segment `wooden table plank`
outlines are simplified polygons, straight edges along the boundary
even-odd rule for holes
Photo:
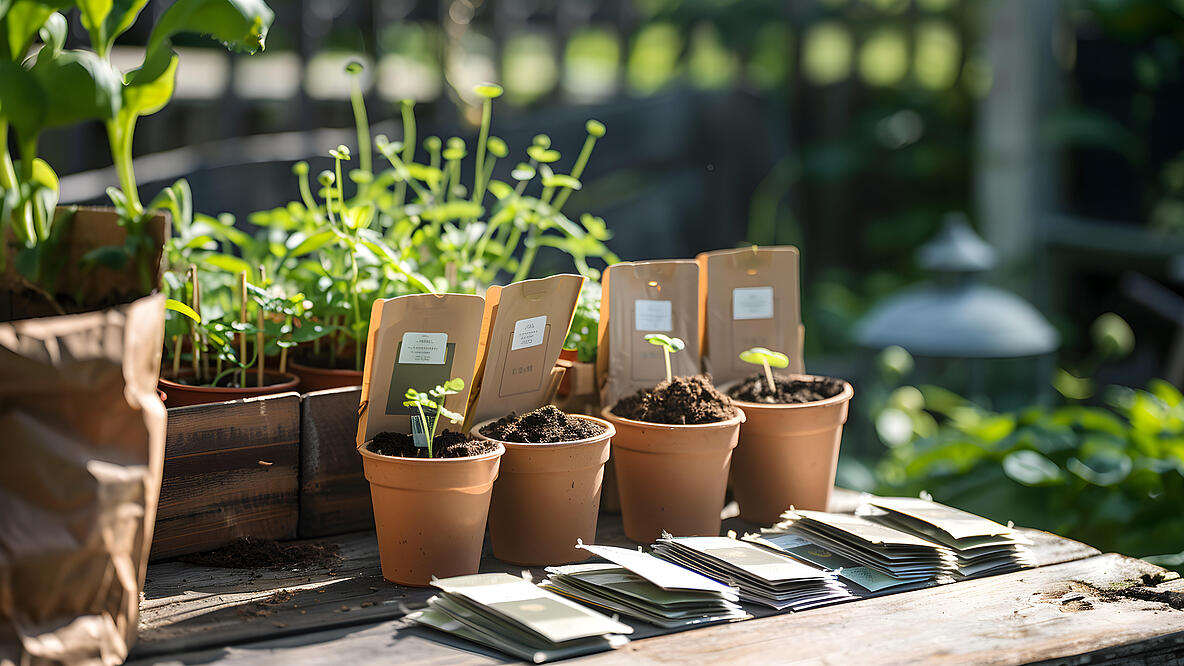
[[[1116,659],[1136,659],[1155,654],[1172,659],[1171,649],[1184,645],[1184,612],[1159,603],[1121,598],[1106,600],[1104,590],[1136,581],[1141,575],[1164,573],[1157,566],[1109,553],[1010,574],[790,614],[633,641],[623,649],[576,660],[594,666],[613,664],[731,663],[968,663],[1009,664],[1075,657],[1071,663],[1101,663]],[[509,662],[505,657],[468,646],[397,619],[376,624],[333,629],[238,646],[224,647],[169,656],[167,662],[229,664],[268,662],[310,664],[337,664],[353,661],[393,660],[431,664],[492,664]],[[1184,589],[1179,578],[1159,585],[1157,589]]]
[[[356,625],[403,616],[403,605],[423,603],[434,591],[396,586],[381,579],[376,542],[373,533],[363,532],[320,541],[340,544],[343,560],[333,568],[309,567],[285,571],[209,568],[174,562],[151,565],[140,617],[140,639],[132,654],[137,658],[275,638],[337,626]],[[1036,530],[1022,530],[1033,542],[1032,554],[1040,567],[1098,555],[1097,549]],[[619,515],[603,515],[598,526],[597,543],[629,546]],[[520,573],[523,567],[510,566],[491,557],[487,545],[481,570]],[[757,526],[732,517],[724,521],[724,531],[757,531]],[[637,636],[658,635],[662,631],[639,622]],[[774,611],[754,608],[752,612],[758,616],[772,615]],[[849,498],[840,493],[835,502],[850,504]],[[544,572],[535,568],[531,574],[541,578]]]

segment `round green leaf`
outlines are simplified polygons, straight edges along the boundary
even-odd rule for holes
[[[1007,476],[1019,483],[1029,486],[1040,486],[1056,484],[1062,480],[1063,474],[1060,468],[1053,462],[1046,457],[1035,451],[1029,450],[1020,450],[1007,455],[1002,462],[1003,469]]]
[[[474,93],[483,98],[488,99],[494,99],[501,96],[504,92],[502,87],[496,84],[490,83],[487,83],[474,86]]]

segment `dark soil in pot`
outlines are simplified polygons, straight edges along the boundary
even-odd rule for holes
[[[505,442],[526,443],[553,443],[584,440],[603,434],[607,429],[602,425],[583,419],[570,416],[552,405],[547,405],[521,416],[511,414],[482,428],[480,432],[485,436]]]
[[[757,373],[747,378],[737,385],[728,390],[728,395],[733,399],[748,402],[770,404],[798,404],[823,400],[839,395],[844,390],[844,382],[831,378],[812,378],[808,379],[779,377],[774,376],[775,386],[771,388],[764,373]]]
[[[660,424],[685,425],[712,423],[728,420],[737,414],[731,398],[714,388],[710,375],[696,375],[687,377],[676,377],[671,380],[662,382],[652,389],[644,389],[621,399],[611,410],[614,415],[622,418]]]
[[[169,381],[186,386],[213,388],[242,389],[252,389],[259,388],[257,370],[251,368],[248,372],[245,386],[241,385],[241,376],[239,372],[230,373],[220,378],[216,384],[201,383],[196,380],[191,372],[178,375],[170,375],[163,378]],[[291,375],[268,371],[264,375],[262,388],[282,384],[292,380]]]
[[[471,439],[468,435],[454,431],[447,430],[437,434],[433,442],[434,458],[457,458],[483,455],[497,450],[499,445],[495,442]],[[415,446],[412,435],[402,433],[382,432],[377,435],[369,446],[370,450],[381,455],[408,458],[428,458],[428,448]]]
[[[281,543],[271,539],[257,539],[249,537],[243,537],[217,550],[185,556],[179,559],[184,562],[211,567],[232,568],[284,568],[298,566],[333,566],[342,559],[337,544],[295,543]]]

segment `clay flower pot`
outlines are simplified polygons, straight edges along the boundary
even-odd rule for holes
[[[746,412],[747,419],[740,431],[740,441],[733,455],[732,472],[732,491],[739,505],[741,519],[761,524],[772,524],[791,506],[801,509],[826,511],[835,479],[843,425],[847,419],[849,402],[853,396],[853,387],[844,381],[842,390],[837,396],[813,402],[790,404],[753,403],[734,399],[735,404]],[[807,375],[796,375],[792,378],[819,380],[824,378]],[[726,393],[733,383],[720,389]]]
[[[588,559],[590,552],[575,548],[578,539],[594,544],[604,471],[615,429],[612,424],[594,417],[572,414],[574,418],[584,419],[604,427],[606,432],[592,438],[556,443],[523,443],[505,442],[482,435],[480,430],[494,420],[475,425],[470,433],[475,438],[498,441],[506,450],[491,501],[489,524],[492,549],[495,557],[508,563],[531,566],[573,562]]]
[[[361,386],[362,382],[362,371],[345,369],[330,369],[307,365],[291,360],[288,364],[288,369],[299,378],[301,391],[305,393],[335,388]]]
[[[368,443],[358,449],[363,458],[364,474],[370,485],[382,572],[385,579],[398,584],[417,586],[428,586],[433,576],[440,578],[478,573],[492,489],[505,448],[500,445],[495,451],[477,456],[427,459],[385,456],[370,451]]]
[[[745,422],[745,414],[740,408],[732,418],[720,422],[690,425],[675,425],[644,422],[616,417],[607,406],[601,416],[614,425],[617,431],[612,447],[625,534],[631,540],[649,544],[666,531],[675,536],[715,536],[719,534],[732,450],[736,447],[741,423]]]
[[[248,386],[244,388],[197,386],[176,381],[162,376],[158,381],[158,388],[168,396],[165,403],[169,408],[226,401],[296,390],[301,381],[293,374],[266,371],[264,377],[264,387]],[[253,383],[255,376],[255,370],[250,370],[247,383]],[[192,377],[192,371],[181,371],[181,378]]]

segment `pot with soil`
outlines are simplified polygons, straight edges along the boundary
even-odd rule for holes
[[[741,518],[761,524],[771,524],[790,506],[801,509],[826,511],[833,488],[842,433],[853,391],[849,383],[839,379],[809,375],[776,376],[772,387],[764,373],[758,373],[748,378],[721,388],[748,417],[740,431],[740,441],[734,453],[732,469],[732,491],[739,505]]]
[[[241,381],[238,373],[230,373],[219,380],[217,385],[202,385],[195,382],[193,370],[181,370],[178,374],[159,378],[158,387],[166,396],[165,404],[168,408],[220,402],[292,391],[301,386],[299,378],[292,374],[273,371],[264,371],[262,385],[258,383],[258,374],[253,370],[249,372],[245,386],[240,385]]]
[[[610,439],[616,434],[613,425],[596,417],[566,414],[554,406],[548,405],[521,416],[512,415],[473,426],[472,436],[494,441],[505,448],[498,479],[494,485],[489,520],[491,542],[494,556],[505,562],[530,566],[573,562],[585,559],[591,554],[575,547],[577,540],[594,543],[605,464],[609,456]]]
[[[649,544],[665,531],[677,536],[718,535],[732,455],[745,415],[728,397],[715,389],[706,375],[676,377],[622,399],[615,405],[602,411],[602,416],[616,427],[613,450],[625,535],[632,540]]]
[[[441,578],[478,572],[492,488],[505,447],[494,441],[472,439],[456,431],[443,431],[434,437],[432,449],[417,447],[411,434],[383,432],[359,448],[365,475],[370,485],[383,576],[393,583],[415,586],[428,586],[433,576]]]
[[[310,348],[301,350],[288,365],[288,369],[299,378],[301,390],[304,393],[335,388],[359,386],[362,384],[362,371],[357,369],[354,353],[352,347],[345,353],[332,357],[326,353],[317,354]]]

